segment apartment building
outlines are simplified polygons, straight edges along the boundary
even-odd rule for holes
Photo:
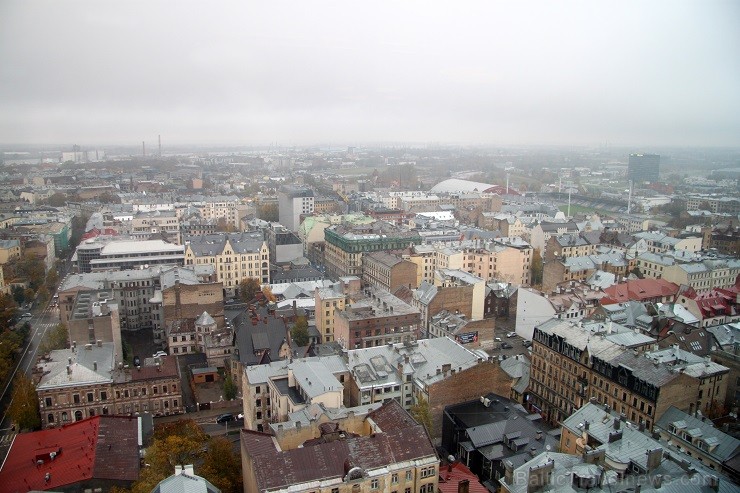
[[[256,278],[262,283],[270,283],[270,255],[268,246],[261,233],[221,233],[213,235],[189,236],[185,238],[185,247],[184,262],[186,266],[209,265],[215,266],[216,280],[223,285],[225,295],[230,297],[235,295],[240,282],[249,278]]]
[[[334,338],[342,347],[355,349],[363,347],[370,347],[401,342],[412,342],[419,338],[420,332],[420,313],[418,309],[411,306],[388,292],[376,289],[368,288],[363,293],[363,298],[356,297],[343,307],[334,311]]]
[[[676,263],[663,269],[661,277],[676,284],[689,286],[697,291],[709,290],[716,288],[725,288],[734,285],[737,278],[740,273],[740,259],[734,258],[729,258],[725,259],[706,259],[700,262],[684,263]]]
[[[672,406],[665,411],[655,424],[654,430],[659,433],[662,440],[673,442],[681,450],[687,453],[712,469],[728,475],[736,481],[740,478],[740,470],[735,459],[740,455],[740,440],[716,428],[711,420],[690,415]]]
[[[175,358],[170,356],[159,358],[147,365],[131,369],[116,361],[114,343],[81,344],[67,349],[52,351],[48,357],[42,357],[33,371],[43,428],[59,426],[97,415],[151,413],[156,416],[183,413],[179,368]]]
[[[533,249],[528,243],[519,238],[500,238],[486,244],[483,248],[468,248],[463,251],[463,265],[462,270],[488,281],[493,280],[500,280],[519,285],[529,285],[531,277],[531,265]]]
[[[358,294],[361,289],[361,282],[360,278],[354,276],[342,277],[337,283],[329,287],[315,288],[314,297],[316,311],[315,316],[315,321],[317,330],[321,335],[323,342],[333,342],[335,339],[335,316],[336,312],[344,309],[346,305],[350,303],[350,299]]]
[[[417,288],[417,264],[387,252],[371,252],[364,255],[362,259],[363,268],[362,273],[363,284],[374,288],[380,290],[392,293],[402,286],[410,288]]]
[[[592,288],[584,282],[570,281],[557,285],[551,292],[541,292],[531,288],[521,288],[517,289],[516,328],[516,334],[526,340],[532,341],[535,326],[553,318],[564,320],[578,320],[592,315],[597,309],[601,301],[605,296],[601,290]]]
[[[723,403],[726,392],[729,368],[674,347],[658,351],[654,346],[655,339],[612,322],[602,323],[590,321],[577,322],[553,319],[537,326],[534,331],[532,361],[530,376],[530,405],[552,423],[560,422],[594,397],[597,402],[609,405],[635,423],[643,422],[647,430],[651,429],[657,418],[672,405],[691,413],[705,411],[713,399]]]
[[[702,243],[703,239],[701,235],[691,236],[680,238],[670,236],[658,231],[637,232],[632,236],[637,240],[644,240],[650,253],[660,254],[675,251],[697,252],[702,249]]]
[[[355,493],[365,491],[394,491],[412,493],[436,493],[438,488],[439,462],[435,451],[423,427],[415,422],[396,402],[392,401],[369,413],[364,420],[343,420],[337,423],[325,423],[317,430],[318,436],[301,426],[296,426],[280,434],[281,440],[277,440],[270,434],[246,430],[241,433],[242,460],[245,491],[280,493]],[[312,464],[308,467],[293,467],[299,463]],[[290,446],[299,441],[301,446]]]
[[[68,324],[74,312],[74,305],[79,293],[86,292],[108,292],[108,297],[96,296],[101,303],[104,298],[118,306],[118,315],[121,330],[131,330],[152,329],[156,343],[163,343],[165,318],[172,315],[167,307],[175,304],[176,296],[169,297],[170,290],[179,284],[179,289],[191,294],[180,297],[182,313],[189,313],[189,303],[210,306],[222,298],[220,283],[216,283],[216,294],[213,287],[214,265],[198,265],[191,268],[175,267],[151,267],[144,269],[76,274],[67,276],[58,287],[60,321]],[[215,309],[214,314],[222,314],[222,304],[219,311]],[[163,291],[168,299],[164,301]],[[207,295],[198,293],[212,293]]]
[[[315,199],[313,190],[309,188],[284,185],[278,192],[279,221],[283,226],[292,231],[297,231],[301,223],[300,216],[314,214]]]
[[[138,240],[147,240],[158,237],[165,239],[179,245],[182,244],[180,221],[176,212],[172,211],[163,211],[141,212],[136,213],[130,221],[127,221],[121,229],[132,237]]]
[[[546,255],[546,249],[550,239],[553,236],[560,236],[566,234],[578,234],[578,226],[573,222],[553,222],[543,221],[531,228],[530,237],[530,242],[533,248],[538,249],[543,256]]]
[[[417,290],[413,290],[411,302],[412,306],[418,308],[421,314],[421,321],[424,334],[428,331],[430,321],[432,317],[443,310],[454,311],[463,314],[469,320],[483,320],[485,303],[485,280],[463,271],[451,269],[437,269],[435,273],[434,285],[423,281]]]
[[[552,236],[548,240],[546,248],[546,252],[543,258],[544,261],[551,261],[557,259],[563,260],[572,257],[590,256],[597,253],[598,243],[592,243],[585,237],[573,233],[567,234]]]
[[[551,291],[560,283],[572,281],[585,281],[598,271],[614,274],[618,278],[626,277],[631,265],[622,252],[611,252],[592,255],[554,259],[544,263],[542,289],[547,292]]]
[[[69,336],[69,344],[82,347],[100,342],[113,344],[115,349],[115,361],[123,361],[121,331],[118,305],[112,301],[108,302],[111,294],[107,291],[85,291],[78,293],[66,323]]]
[[[345,276],[362,276],[362,260],[363,254],[373,252],[405,249],[412,245],[421,244],[421,238],[417,232],[404,231],[388,223],[378,221],[371,224],[351,227],[340,225],[327,227],[324,231],[326,244],[324,253],[325,257],[326,274],[334,279]]]

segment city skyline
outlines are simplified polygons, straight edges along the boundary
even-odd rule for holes
[[[280,2],[261,5],[179,3],[177,11],[160,1],[128,4],[82,1],[73,4],[9,1],[0,6],[0,85],[0,144],[79,143],[87,146],[144,142],[153,150],[158,134],[166,144],[240,145],[391,142],[433,142],[484,145],[609,145],[648,148],[659,146],[740,146],[740,33],[735,27],[740,7],[730,2],[589,3],[585,2],[505,4],[474,1],[451,9],[443,3],[343,5],[321,2],[297,5]]]

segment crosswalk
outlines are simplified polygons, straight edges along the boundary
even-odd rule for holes
[[[8,433],[6,434],[0,435],[0,447],[5,447],[10,445],[17,434],[18,433]]]

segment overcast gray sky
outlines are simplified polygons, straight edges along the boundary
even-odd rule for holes
[[[446,142],[492,144],[521,144],[718,145],[740,146],[740,3],[736,1],[480,1],[263,1],[1,0],[0,5],[0,143],[97,144],[155,142],[159,133],[165,143],[282,144],[389,142]]]

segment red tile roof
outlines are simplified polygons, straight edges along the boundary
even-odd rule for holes
[[[132,381],[152,380],[156,379],[174,377],[179,377],[176,356],[169,356],[163,356],[159,358],[160,366],[153,365],[149,366],[144,366],[137,368],[131,370],[131,377]]]
[[[470,469],[460,462],[456,462],[446,465],[440,465],[440,473],[438,489],[440,493],[458,493],[459,482],[465,480],[469,480],[469,493],[489,493],[487,489],[480,483],[478,478]]]
[[[16,435],[0,472],[0,483],[4,492],[27,492],[33,490],[51,490],[95,479],[135,481],[139,475],[138,423],[136,418],[113,416],[96,416],[61,427]]]
[[[642,279],[630,280],[624,283],[617,284],[603,290],[607,296],[600,301],[602,305],[612,304],[630,301],[642,301],[669,296],[675,296],[679,289],[679,285],[663,279],[654,279]]]

